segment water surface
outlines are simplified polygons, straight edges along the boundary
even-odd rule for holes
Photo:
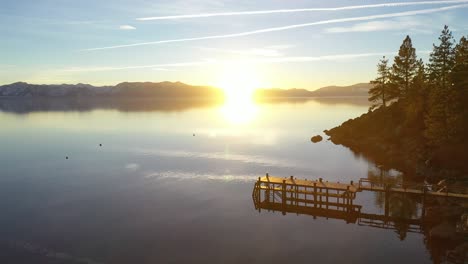
[[[240,107],[221,103],[180,101],[144,100],[140,102],[99,103],[82,100],[78,102],[46,102],[3,100],[0,104],[0,211],[0,258],[1,262],[82,263],[311,263],[432,263],[431,254],[424,242],[424,234],[406,233],[403,240],[397,231],[361,226],[340,220],[254,210],[251,193],[255,180],[266,173],[283,177],[293,175],[298,178],[316,179],[320,177],[332,181],[357,181],[375,170],[375,165],[345,148],[325,140],[316,144],[310,143],[310,137],[368,111],[366,99],[346,98],[264,102]],[[357,201],[368,211],[381,212],[378,200],[373,193],[362,193]]]

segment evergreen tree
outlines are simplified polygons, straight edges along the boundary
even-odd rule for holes
[[[462,90],[468,90],[468,40],[464,35],[460,40],[455,49],[454,60],[454,67],[452,71],[452,78],[453,84],[457,89]]]
[[[374,85],[369,91],[369,96],[368,100],[373,103],[370,109],[374,109],[380,106],[386,107],[389,100],[393,99],[393,96],[390,90],[390,69],[388,65],[388,58],[387,60],[384,55],[380,61],[377,66],[377,71],[378,75],[376,79],[369,82]]]
[[[418,61],[417,61],[415,48],[413,48],[411,38],[407,35],[399,49],[398,55],[394,59],[394,63],[392,67],[392,83],[397,87],[398,95],[397,95],[399,99],[406,99],[408,93],[410,88],[411,82],[416,74],[417,73]]]
[[[407,94],[407,99],[405,104],[406,120],[408,124],[412,123],[414,127],[424,128],[424,124],[423,120],[427,107],[427,102],[428,98],[427,93],[427,87],[425,66],[423,61],[420,58],[417,62],[417,66],[416,73],[411,82],[409,90]]]
[[[463,138],[468,134],[468,41],[466,37],[462,37],[455,48],[454,59],[454,66],[450,75],[452,83],[451,90],[452,88],[451,94],[452,98],[448,101],[451,103],[450,108],[454,114],[454,115],[448,118],[448,125],[453,127],[453,133],[455,138],[459,141],[467,141]]]
[[[446,89],[450,84],[450,80],[449,76],[452,69],[454,65],[454,58],[455,52],[453,47],[454,45],[454,40],[451,32],[446,25],[445,25],[439,38],[440,43],[437,47],[434,43],[433,46],[433,50],[430,55],[429,62],[429,80],[433,86],[436,86],[442,89]]]
[[[440,42],[439,46],[433,45],[433,51],[430,55],[428,68],[430,85],[429,108],[425,119],[426,129],[425,134],[431,145],[440,145],[451,140],[453,134],[449,119],[454,115],[456,111],[453,106],[456,96],[452,87],[450,79],[452,71],[455,61],[452,32],[445,26],[439,38]]]

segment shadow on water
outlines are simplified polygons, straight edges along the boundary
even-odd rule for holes
[[[424,195],[414,193],[393,191],[400,186],[411,186],[407,183],[403,183],[402,175],[393,171],[386,171],[382,169],[369,169],[367,179],[362,179],[363,182],[386,186],[383,191],[365,189],[359,191],[361,184],[351,183],[352,187],[358,186],[354,190],[323,181],[303,181],[292,178],[272,178],[268,175],[259,179],[254,185],[252,196],[255,209],[259,211],[280,212],[284,215],[288,213],[311,216],[315,219],[320,218],[343,220],[350,224],[355,224],[362,227],[383,229],[395,232],[396,236],[402,241],[406,239],[408,233],[418,233],[422,235],[423,242],[431,256],[433,263],[466,263],[468,259],[468,210],[463,205],[467,199],[462,199]],[[367,212],[366,206],[354,203],[356,196],[362,192],[373,193],[375,204],[379,212]]]

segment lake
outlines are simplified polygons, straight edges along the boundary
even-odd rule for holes
[[[234,105],[193,100],[148,100],[125,102],[94,102],[84,99],[77,102],[2,99],[0,103],[0,262],[5,263],[311,263],[438,263],[433,257],[443,258],[445,251],[438,246],[428,245],[425,232],[407,232],[397,228],[381,228],[351,223],[337,219],[263,210],[256,211],[252,199],[252,189],[257,178],[268,173],[275,176],[314,179],[323,178],[330,181],[354,182],[380,172],[375,164],[343,147],[326,140],[315,144],[310,142],[310,137],[338,125],[367,111],[368,105],[365,98],[325,98],[306,100],[279,100],[241,105]],[[366,212],[383,213],[382,205],[376,193],[364,192],[356,199]],[[387,177],[401,177],[397,171],[386,171]],[[420,206],[416,204],[411,214],[417,214]]]

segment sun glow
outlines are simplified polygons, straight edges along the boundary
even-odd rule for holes
[[[261,87],[261,83],[255,70],[247,65],[233,64],[224,68],[222,73],[219,78],[217,86],[223,89],[225,94],[225,102],[221,110],[221,112],[226,120],[234,124],[242,124],[247,123],[254,119],[257,114],[258,109],[253,100],[255,89]]]
[[[224,67],[223,72],[221,73],[217,83],[217,86],[223,89],[226,97],[226,100],[231,101],[238,101],[251,100],[253,96],[254,91],[261,85],[255,70],[247,65],[239,64],[232,64]]]

